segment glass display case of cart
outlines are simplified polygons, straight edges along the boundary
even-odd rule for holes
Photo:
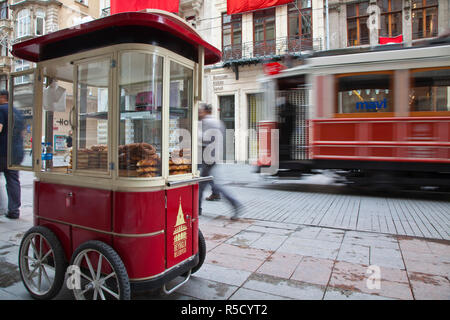
[[[170,61],[170,100],[169,104],[170,108],[169,131],[169,174],[173,175],[188,174],[192,172],[192,154],[191,150],[192,146],[192,123],[193,91],[193,69],[176,62]]]
[[[161,176],[162,134],[163,76],[163,58],[155,54],[135,51],[123,52],[119,55],[120,63],[119,85],[120,99],[119,154],[119,177],[149,178]]]

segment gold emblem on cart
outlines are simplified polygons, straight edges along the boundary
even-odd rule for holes
[[[175,258],[185,253],[186,253],[187,229],[186,221],[185,220],[184,215],[181,204],[181,196],[179,202],[179,208],[176,222],[173,234],[174,252],[174,256]]]

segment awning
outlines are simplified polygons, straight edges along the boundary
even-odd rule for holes
[[[282,5],[293,2],[293,0],[227,0],[227,14],[233,14],[251,11]]]
[[[111,14],[114,14],[124,12],[133,12],[140,11],[146,9],[155,9],[164,10],[169,12],[176,13],[179,11],[179,0],[125,0],[127,1],[121,0],[111,0],[111,4],[110,6],[111,10]]]

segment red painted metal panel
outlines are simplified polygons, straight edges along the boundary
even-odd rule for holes
[[[122,12],[137,11],[148,9],[155,9],[164,10],[170,12],[177,13],[179,10],[179,0],[129,0],[125,1],[121,0],[111,0],[110,5],[111,14],[114,14]]]
[[[112,246],[112,235],[93,231],[88,230],[75,227],[72,227],[72,246],[74,251],[82,244],[86,242],[86,241],[95,240],[101,241],[111,246]]]
[[[165,193],[162,189],[161,191],[147,192],[114,192],[114,199],[113,230],[115,233],[126,234],[141,234],[157,232],[165,229]]]
[[[198,240],[199,220],[198,210],[199,204],[198,198],[199,194],[199,184],[195,184],[194,186],[193,184],[193,195],[192,199],[193,203],[193,218],[194,216],[193,223],[193,230],[192,228],[193,236],[193,249],[192,254],[196,254],[198,251]]]
[[[337,118],[312,121],[314,135],[311,143],[313,151],[313,158],[320,159],[362,160],[373,161],[396,161],[450,163],[450,117],[399,117],[397,118]]]
[[[41,226],[47,227],[49,229],[54,233],[60,242],[63,248],[67,261],[70,261],[71,256],[73,252],[72,244],[71,239],[71,233],[70,226],[58,223],[55,223],[47,221],[39,218],[37,224]]]
[[[40,183],[39,192],[39,208],[38,215],[44,217],[55,220],[62,221],[66,223],[107,231],[111,231],[111,191],[62,185],[58,184]]]
[[[166,236],[166,267],[169,268],[179,263],[192,255],[192,232],[193,203],[192,200],[193,194],[192,185],[173,189],[166,190],[167,198]]]
[[[114,248],[121,258],[127,270],[128,275],[130,279],[141,279],[160,274],[165,270],[164,260],[165,254],[165,234],[159,234],[159,235],[148,237],[122,237],[114,236],[113,242],[114,244]]]

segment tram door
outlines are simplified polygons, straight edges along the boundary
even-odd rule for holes
[[[229,95],[227,96],[219,96],[220,119],[224,122],[226,133],[224,138],[223,149],[224,161],[235,161],[235,95]]]

